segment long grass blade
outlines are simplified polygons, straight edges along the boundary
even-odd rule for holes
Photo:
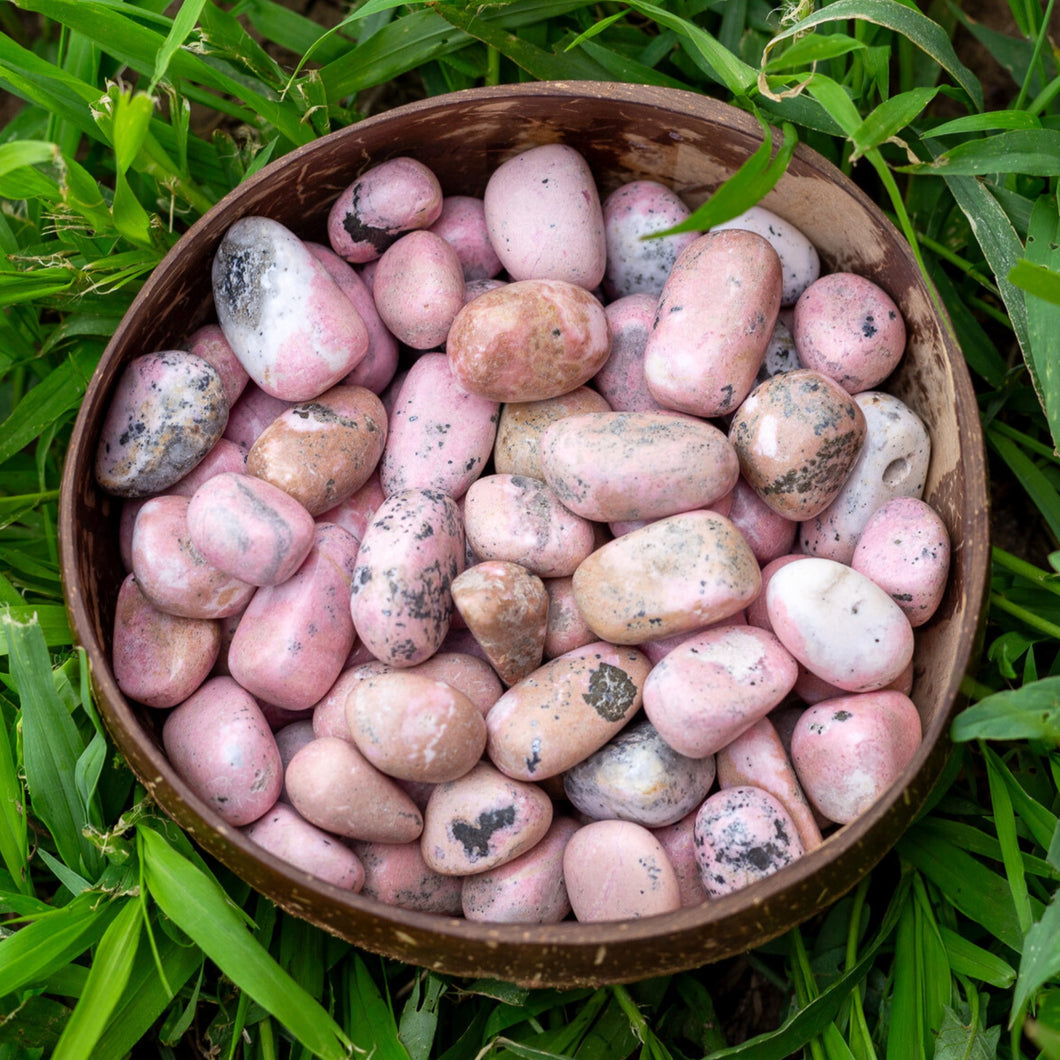
[[[781,42],[804,35],[813,28],[831,22],[857,19],[885,27],[907,38],[948,72],[966,93],[977,110],[983,109],[983,90],[980,82],[959,58],[948,35],[943,28],[918,10],[892,0],[838,0],[802,18],[773,38],[767,47],[764,58]]]
[[[83,829],[101,823],[90,818],[78,792],[74,778],[77,763],[84,746],[73,719],[57,697],[51,675],[51,663],[44,637],[37,622],[17,623],[6,613],[0,613],[0,625],[5,627],[11,655],[12,674],[21,698],[25,773],[34,812],[47,826],[63,859],[69,867],[95,880],[101,867],[98,851],[84,838]]]
[[[147,827],[140,827],[137,833],[145,880],[149,892],[164,913],[201,947],[227,976],[289,1029],[291,1033],[323,1060],[343,1060],[350,1042],[324,1009],[295,982],[245,928],[244,922],[218,884],[177,853],[158,833]]]
[[[96,1055],[96,1045],[110,1017],[126,988],[138,947],[141,924],[141,907],[137,901],[126,900],[100,940],[83,992],[56,1047],[52,1060],[92,1060]]]
[[[98,894],[84,893],[62,907],[39,915],[31,922],[22,926],[0,942],[0,978],[5,994],[16,993],[28,986],[45,983],[52,973],[73,961],[99,940],[121,907],[119,902],[101,902]]]

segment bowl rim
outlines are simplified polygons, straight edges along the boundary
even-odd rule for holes
[[[167,281],[182,247],[222,213],[248,198],[262,184],[301,165],[326,140],[355,140],[369,130],[407,116],[423,117],[457,103],[482,104],[544,96],[563,106],[590,99],[669,111],[688,120],[720,124],[761,143],[763,131],[753,115],[689,90],[619,83],[554,81],[472,88],[420,100],[385,111],[296,148],[260,169],[193,223],[145,281],[108,344],[80,407],[65,459],[60,494],[59,540],[64,594],[72,631],[87,655],[100,712],[110,736],[159,806],[203,847],[246,880],[245,869],[234,867],[227,852],[234,846],[297,894],[318,895],[386,922],[390,937],[385,944],[374,938],[358,939],[358,945],[410,963],[432,963],[420,951],[419,937],[437,937],[475,951],[466,967],[488,969],[499,947],[538,948],[543,961],[553,954],[558,965],[573,947],[594,955],[597,967],[609,969],[597,979],[583,957],[573,978],[561,967],[531,980],[538,985],[629,981],[642,973],[625,978],[606,951],[688,932],[704,940],[711,929],[790,894],[815,892],[814,878],[838,858],[864,866],[840,893],[821,888],[821,899],[811,899],[796,920],[755,937],[753,946],[768,941],[835,901],[879,862],[898,836],[888,824],[897,803],[905,802],[903,832],[941,774],[948,752],[945,737],[953,715],[966,700],[960,682],[978,654],[985,614],[990,542],[969,536],[964,563],[970,583],[963,586],[975,632],[963,640],[958,653],[960,665],[947,687],[948,709],[941,711],[897,782],[854,822],[829,835],[820,846],[769,877],[735,893],[670,913],[628,921],[542,925],[487,923],[387,906],[319,880],[277,859],[221,820],[178,776],[152,740],[132,736],[143,728],[115,681],[85,603],[77,566],[74,500],[77,457],[90,449],[88,395],[98,392],[102,367],[113,362],[141,308]],[[985,447],[970,379],[940,298],[934,301],[940,328],[951,344],[949,360],[967,421],[961,425],[961,462],[978,468],[965,482],[964,511],[976,510],[985,525],[987,508]],[[815,151],[800,142],[794,156],[831,181],[879,219],[906,256],[912,253],[894,225],[857,185]],[[334,923],[319,919],[303,902],[252,881],[251,885],[287,910],[339,935]],[[705,962],[686,960],[660,970],[671,971]],[[707,956],[707,963],[739,951]],[[881,850],[872,841],[889,835]],[[930,293],[935,290],[921,274],[921,281]],[[211,830],[224,845],[212,842]]]

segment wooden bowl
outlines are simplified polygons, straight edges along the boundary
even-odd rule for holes
[[[516,152],[544,142],[566,142],[585,155],[604,193],[632,179],[656,179],[697,205],[762,143],[759,123],[739,110],[695,94],[643,86],[588,83],[530,83],[470,90],[399,107],[295,150],[239,186],[193,226],[156,269],[120,324],[88,388],[67,456],[60,503],[61,560],[68,610],[76,637],[86,650],[103,719],[118,748],[159,805],[206,850],[287,911],[372,952],[461,976],[489,976],[530,985],[572,986],[643,979],[716,961],[762,944],[835,902],[875,865],[909,825],[940,773],[948,752],[948,728],[979,640],[988,570],[988,515],[983,444],[977,407],[964,361],[943,311],[901,236],[868,198],[820,155],[801,146],[765,205],[793,223],[815,242],[826,269],[862,273],[886,289],[902,309],[908,326],[908,351],[887,388],[918,412],[932,432],[933,452],[925,499],[941,513],[952,539],[952,571],[946,597],[932,621],[917,632],[913,697],[923,718],[924,742],[898,782],[859,819],[833,833],[822,846],[771,877],[732,895],[670,914],[625,922],[539,926],[491,925],[391,908],[321,882],[270,856],[222,821],[174,772],[160,748],[160,715],[124,698],[109,665],[116,596],[124,574],[117,549],[120,501],[101,492],[93,478],[93,458],[112,390],[125,363],[141,353],[180,346],[193,329],[214,319],[209,264],[228,225],[246,215],[270,215],[306,238],[326,243],[325,220],[332,201],[363,169],[396,155],[412,155],[436,171],[446,193],[481,194],[490,171]]]

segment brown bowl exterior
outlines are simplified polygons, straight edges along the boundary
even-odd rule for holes
[[[299,148],[242,184],[195,224],[152,274],[115,333],[89,386],[69,447],[60,500],[61,562],[71,626],[87,654],[101,712],[115,744],[160,806],[206,850],[286,910],[370,951],[456,975],[494,977],[530,985],[567,987],[642,979],[710,963],[760,945],[836,901],[883,858],[922,806],[948,755],[948,725],[959,703],[961,681],[974,659],[981,629],[989,556],[985,463],[978,411],[964,361],[945,318],[904,240],[868,198],[823,157],[798,147],[788,171],[763,204],[794,223],[816,243],[825,269],[859,272],[884,287],[903,310],[908,328],[908,353],[887,387],[919,413],[933,434],[933,454],[925,499],[939,511],[952,537],[952,573],[946,597],[933,620],[918,631],[913,697],[923,718],[924,742],[898,783],[861,818],[831,835],[821,847],[769,878],[735,894],[671,914],[626,922],[537,926],[483,924],[390,908],[323,883],[271,857],[217,817],[174,772],[160,748],[160,713],[128,701],[118,688],[109,663],[116,596],[123,574],[116,540],[120,501],[101,492],[93,478],[93,457],[111,393],[123,365],[141,353],[178,346],[195,327],[214,320],[209,265],[225,230],[241,216],[268,214],[306,238],[326,242],[325,221],[332,201],[364,168],[396,155],[412,155],[436,171],[446,193],[481,194],[490,171],[511,154],[543,142],[566,142],[584,154],[605,193],[631,179],[661,180],[696,206],[761,144],[761,127],[746,113],[696,94],[636,85],[558,82],[474,89],[403,106]]]

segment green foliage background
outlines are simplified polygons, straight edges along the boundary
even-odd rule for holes
[[[0,85],[13,99],[0,141],[0,671],[0,1058],[163,1056],[478,1058],[748,1057],[885,1058],[1060,1057],[1060,909],[1058,596],[1060,367],[1060,94],[1053,1],[1009,0],[1003,29],[978,24],[960,4],[865,0],[774,5],[758,0],[679,0],[665,4],[555,0],[352,4],[333,31],[274,0],[20,0],[0,6]],[[56,503],[66,439],[95,363],[142,281],[193,220],[267,161],[382,107],[426,94],[527,79],[619,80],[687,88],[736,104],[775,126],[779,135],[709,202],[702,226],[739,212],[771,187],[795,142],[808,143],[857,179],[903,229],[945,302],[975,381],[995,480],[995,542],[986,648],[968,689],[973,705],[955,721],[951,763],[927,810],[868,880],[824,915],[740,960],[626,987],[534,992],[498,982],[456,980],[368,956],[284,914],[201,854],[145,799],[104,735],[63,609],[56,548]],[[956,40],[978,43],[1004,73],[986,85],[954,49]]]

